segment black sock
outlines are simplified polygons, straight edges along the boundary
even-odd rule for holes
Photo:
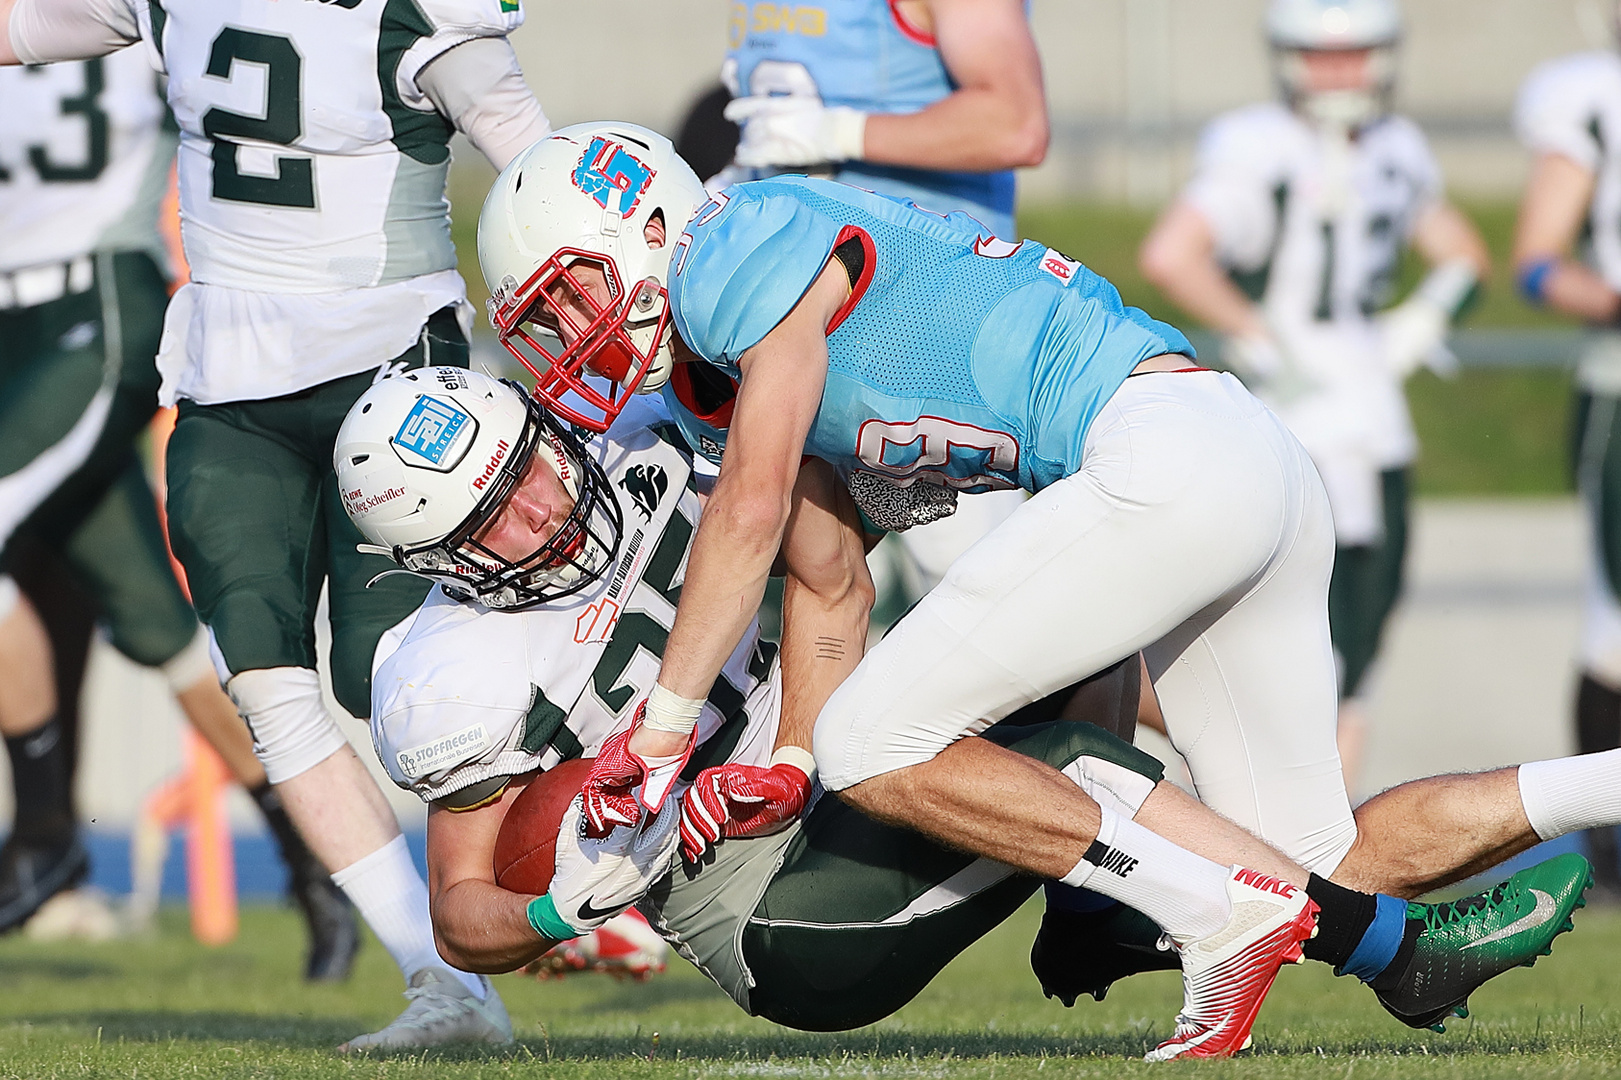
[[[12,837],[19,842],[42,845],[66,843],[74,837],[75,819],[72,802],[72,766],[69,743],[57,718],[53,717],[43,725],[23,735],[4,738],[11,763],[17,812]]]
[[[304,883],[327,878],[328,872],[307,846],[287,812],[273,785],[266,781],[257,787],[249,790],[249,794],[258,806],[275,838],[283,860],[290,874],[290,887],[295,888]]]
[[[1602,752],[1621,745],[1621,694],[1584,673],[1579,684],[1576,707],[1577,751],[1581,754]],[[1614,889],[1621,888],[1621,859],[1618,855],[1616,830],[1613,826],[1587,830],[1585,835],[1588,856],[1592,864],[1596,882]]]
[[[1378,903],[1373,895],[1346,889],[1312,873],[1306,890],[1308,896],[1319,906],[1318,935],[1303,942],[1303,952],[1308,958],[1328,963],[1337,968],[1343,967],[1349,960],[1374,920]]]

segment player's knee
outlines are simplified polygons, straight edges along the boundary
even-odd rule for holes
[[[282,783],[309,770],[346,745],[348,741],[323,700],[318,674],[309,668],[285,667],[244,671],[231,678],[224,686],[253,733],[255,751],[271,783]]]
[[[185,692],[202,683],[206,677],[223,683],[229,676],[222,668],[214,651],[207,630],[200,626],[196,626],[193,634],[184,647],[157,665],[173,693],[178,694]]]

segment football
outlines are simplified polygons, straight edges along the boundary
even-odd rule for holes
[[[494,866],[497,885],[515,893],[540,895],[546,893],[555,870],[555,849],[562,817],[589,774],[594,759],[580,758],[561,763],[532,780],[514,801],[502,823],[494,848]]]

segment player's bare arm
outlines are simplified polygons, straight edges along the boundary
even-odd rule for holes
[[[802,299],[774,330],[741,357],[743,374],[721,470],[695,539],[680,603],[659,676],[659,687],[685,699],[703,699],[757,611],[788,521],[806,435],[818,409],[826,373],[826,327],[849,293],[849,279],[841,263],[831,259]],[[629,746],[633,753],[656,756],[678,753],[687,736],[643,727]]]
[[[508,809],[536,774],[514,778],[498,801],[475,809],[454,811],[430,805],[427,835],[428,884],[436,943],[441,956],[465,970],[487,973],[511,972],[539,956],[556,943],[534,931],[525,912],[533,896],[507,891],[496,884],[493,860],[496,838]]]
[[[1216,260],[1214,232],[1202,212],[1187,201],[1177,201],[1162,214],[1140,249],[1139,267],[1146,278],[1199,321],[1223,333],[1237,337],[1263,336],[1266,332],[1265,320],[1258,306],[1237,287]]]
[[[1466,263],[1480,280],[1490,273],[1490,256],[1483,238],[1471,220],[1449,201],[1439,201],[1428,207],[1414,223],[1411,241],[1412,247],[1432,268],[1452,262]]]
[[[946,67],[959,89],[915,114],[869,114],[865,130],[863,160],[932,169],[988,171],[1041,164],[1048,147],[1049,129],[1040,62],[1021,0],[897,0],[897,15],[935,38]]]
[[[784,587],[782,650],[784,701],[776,746],[797,746],[809,751],[816,716],[838,685],[853,671],[864,652],[874,587],[866,564],[862,531],[852,499],[828,463],[812,459],[802,464],[781,552],[788,572]]]
[[[1515,234],[1514,263],[1522,289],[1534,289],[1549,307],[1592,323],[1612,322],[1621,311],[1621,297],[1594,271],[1569,256],[1588,213],[1597,179],[1593,171],[1565,155],[1550,152],[1537,155],[1522,201]]]

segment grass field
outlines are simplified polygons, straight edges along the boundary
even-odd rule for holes
[[[1316,964],[1285,970],[1257,1025],[1255,1050],[1232,1062],[1148,1066],[1134,1059],[1168,1031],[1180,995],[1175,975],[1159,973],[1120,984],[1102,1005],[1086,1001],[1070,1011],[1042,998],[1025,961],[1038,913],[1030,907],[962,956],[915,1002],[883,1024],[840,1035],[796,1034],[747,1017],[682,961],[645,986],[586,976],[544,985],[515,975],[496,980],[518,1027],[519,1044],[510,1049],[442,1051],[397,1058],[345,1060],[330,1049],[344,1038],[387,1021],[401,1005],[397,975],[376,943],[368,941],[356,978],[346,987],[306,987],[295,977],[302,945],[294,916],[276,909],[250,908],[237,944],[210,952],[189,941],[180,911],[169,911],[156,938],[110,945],[41,945],[10,937],[0,943],[0,1077],[909,1077],[1108,1077],[1166,1072],[1217,1077],[1584,1077],[1621,1074],[1621,913],[1588,911],[1535,969],[1511,972],[1475,995],[1474,1016],[1443,1035],[1408,1030],[1386,1016],[1366,990]]]

